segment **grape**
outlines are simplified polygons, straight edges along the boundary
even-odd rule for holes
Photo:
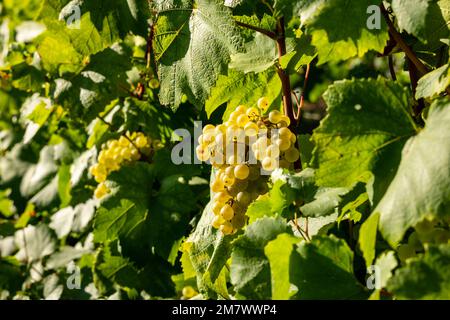
[[[220,211],[220,215],[221,215],[223,219],[228,221],[232,219],[234,216],[234,211],[232,207],[228,204],[225,204]]]
[[[239,164],[241,165],[237,165],[234,169],[234,176],[238,179],[242,180],[247,179],[247,178],[249,175],[249,171],[250,171],[248,166],[244,164]]]
[[[211,125],[205,126],[196,151],[199,159],[203,161],[210,161],[211,165],[217,169],[215,179],[210,185],[211,191],[215,194],[212,201],[212,211],[216,216],[212,224],[214,228],[218,229],[225,235],[232,234],[244,227],[247,221],[246,210],[252,202],[269,191],[268,183],[269,177],[261,174],[262,169],[270,172],[280,166],[287,169],[292,168],[292,163],[299,159],[299,151],[295,148],[296,136],[287,127],[290,123],[289,119],[279,111],[272,111],[267,116],[263,115],[269,107],[269,101],[265,98],[260,98],[256,107],[250,107],[240,106],[231,112],[227,121],[215,127]]]
[[[285,158],[288,162],[293,163],[297,161],[299,159],[300,155],[299,151],[294,147],[292,147],[286,151],[284,155]]]
[[[197,295],[197,293],[195,289],[190,286],[185,286],[182,290],[182,294],[183,298],[188,299],[190,299]]]
[[[279,123],[280,122],[282,118],[282,114],[277,110],[276,110],[269,112],[269,121],[275,124]]]
[[[223,203],[215,202],[214,203],[212,207],[212,209],[215,215],[220,215],[220,211],[223,207],[224,205]]]
[[[222,191],[223,191],[225,186],[223,182],[217,179],[212,183],[211,188],[211,190],[215,193]]]
[[[237,194],[236,198],[239,203],[245,206],[246,205],[248,205],[251,201],[251,197],[249,193],[244,191],[242,191]]]
[[[152,140],[140,132],[135,132],[131,133],[127,132],[125,135],[116,140],[111,140],[102,146],[102,149],[99,153],[97,159],[98,163],[94,165],[90,168],[90,172],[94,177],[95,181],[99,183],[94,193],[95,198],[101,198],[106,195],[109,191],[104,183],[107,179],[108,175],[112,172],[119,170],[121,165],[140,160],[142,153],[148,156],[152,153],[151,146]]]
[[[224,235],[231,235],[229,234],[233,233],[233,227],[231,223],[227,221],[223,223],[220,227],[220,229]]]
[[[253,120],[256,119],[260,116],[260,110],[259,112],[258,108],[252,107],[250,108],[246,111],[246,115]]]
[[[228,193],[227,191],[223,191],[216,193],[216,195],[214,196],[214,200],[220,203],[226,203],[229,199],[230,201],[231,197]]]
[[[257,103],[258,108],[264,113],[269,107],[269,102],[267,98],[265,97],[263,97],[259,99]]]

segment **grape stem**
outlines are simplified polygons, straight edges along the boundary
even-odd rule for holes
[[[404,40],[401,35],[396,29],[394,25],[389,16],[389,12],[385,8],[384,4],[381,4],[380,7],[385,19],[389,29],[389,33],[393,38],[397,44],[411,61],[416,67],[419,72],[420,72],[421,76],[425,75],[428,71],[427,67],[421,62],[413,51]]]
[[[282,17],[277,20],[276,32],[274,32],[238,21],[236,21],[237,25],[252,30],[259,32],[276,41],[276,44],[278,52],[278,63],[276,66],[278,75],[281,81],[282,87],[283,110],[285,115],[290,119],[289,129],[295,134],[299,131],[297,130],[299,122],[294,113],[291,84],[289,75],[287,71],[281,67],[280,63],[281,59],[286,53],[286,45],[285,22],[284,17]],[[302,165],[300,157],[294,164],[294,168],[297,170],[302,170]],[[298,140],[296,143],[298,148]]]
[[[141,156],[141,157],[145,157],[145,155],[141,153],[140,149],[136,146],[134,142],[128,137],[126,133],[125,134],[121,133],[121,137],[122,136],[126,139],[134,146]],[[97,118],[101,119],[100,120],[111,128],[112,128],[112,124],[110,123],[105,119],[102,116],[98,115],[97,114]]]

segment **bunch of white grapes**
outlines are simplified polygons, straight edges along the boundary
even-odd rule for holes
[[[419,223],[415,227],[415,231],[411,233],[408,239],[408,242],[400,245],[397,249],[397,253],[399,258],[402,263],[405,263],[409,259],[415,257],[419,253],[423,252],[425,244],[435,244],[450,243],[450,232],[448,228],[448,225],[450,221],[450,219],[446,219],[449,221],[425,220]]]
[[[228,121],[216,126],[208,124],[203,129],[203,133],[198,140],[199,144],[195,151],[199,160],[211,163],[216,171],[215,178],[211,185],[211,190],[214,194],[212,209],[215,215],[213,226],[221,230],[223,234],[228,235],[233,234],[247,223],[246,211],[251,202],[260,196],[268,192],[268,178],[271,172],[278,168],[292,169],[295,162],[299,160],[300,154],[296,146],[296,135],[289,129],[290,119],[278,111],[272,111],[267,116],[263,114],[267,110],[269,103],[265,97],[258,100],[257,107],[238,106],[230,115]]]
[[[140,160],[142,156],[150,156],[154,147],[158,145],[158,140],[152,141],[152,139],[139,132],[135,132],[131,133],[127,132],[125,136],[121,136],[119,139],[111,140],[102,146],[102,150],[98,153],[97,163],[90,168],[90,172],[94,177],[97,183],[99,183],[94,193],[96,198],[101,198],[111,191],[106,186],[105,182],[109,174],[120,169],[125,164]]]

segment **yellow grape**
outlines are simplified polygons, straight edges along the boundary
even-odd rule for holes
[[[247,178],[249,175],[249,171],[250,171],[248,166],[244,164],[239,164],[241,165],[237,165],[234,169],[234,176],[239,179],[242,180],[247,179]]]
[[[276,110],[269,112],[269,121],[275,124],[279,123],[280,122],[282,118],[282,114],[277,110]]]
[[[238,115],[240,116],[238,117],[236,122],[239,127],[245,127],[246,124],[250,121],[248,116],[245,114],[240,114],[242,115]]]
[[[245,106],[241,105],[239,106],[235,109],[235,113],[236,112],[240,114],[242,114],[246,113],[247,109]]]
[[[197,291],[193,288],[190,286],[185,286],[182,290],[182,296],[187,299],[193,298],[196,294],[197,296]]]
[[[234,177],[230,176],[225,174],[222,178],[222,183],[223,181],[224,186],[228,187],[234,184],[235,180]]]
[[[214,197],[214,201],[221,203],[225,203],[231,199],[231,197],[228,193],[227,191],[223,191],[216,193],[216,195]]]
[[[222,224],[226,222],[220,215],[220,214],[216,216],[213,221],[212,225],[215,229],[219,229],[220,228]]]
[[[278,145],[280,151],[285,151],[289,149],[291,145],[291,141],[286,139],[280,138],[275,141],[276,145]]]
[[[249,118],[254,119],[258,118],[260,116],[260,112],[258,108],[252,107],[250,108],[246,111],[246,114]]]
[[[225,204],[220,211],[220,215],[221,215],[223,219],[228,221],[232,219],[234,216],[234,211],[232,207],[228,204]]]
[[[224,235],[229,235],[233,233],[233,227],[231,223],[227,221],[225,223],[220,226],[220,229]]]
[[[224,190],[224,184],[221,180],[217,179],[212,183],[211,188],[211,190],[215,193],[219,192]]]
[[[269,102],[267,98],[265,97],[263,97],[259,99],[257,103],[258,108],[264,113],[266,112],[269,107]]]

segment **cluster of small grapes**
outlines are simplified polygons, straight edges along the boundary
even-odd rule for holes
[[[401,244],[397,249],[397,253],[399,258],[402,263],[406,263],[406,260],[415,257],[419,253],[424,252],[424,244],[437,244],[448,243],[450,240],[450,231],[448,228],[448,222],[434,220],[432,221],[428,220],[424,220],[415,226],[415,231],[410,234],[408,238],[408,242],[405,244]]]
[[[157,140],[153,141],[153,145],[151,139],[140,132],[135,132],[131,133],[127,132],[125,136],[122,136],[118,139],[109,141],[103,145],[98,157],[98,163],[94,165],[89,169],[98,184],[94,194],[96,198],[101,198],[110,192],[105,183],[108,176],[111,172],[119,170],[122,165],[133,161],[137,161],[141,159],[142,155],[149,156],[151,155],[152,149],[158,142]]]
[[[266,98],[260,98],[256,107],[238,106],[230,115],[228,121],[217,126],[207,125],[203,128],[203,134],[198,138],[199,145],[196,149],[197,158],[202,161],[209,161],[216,170],[215,180],[211,185],[211,190],[215,193],[212,209],[216,216],[212,226],[221,230],[223,234],[228,235],[233,233],[245,226],[247,218],[245,214],[250,203],[260,196],[268,192],[268,179],[269,173],[278,168],[292,169],[294,163],[299,160],[300,153],[296,147],[296,135],[289,129],[290,119],[278,111],[272,111],[267,116],[263,115],[269,104]],[[267,173],[261,175],[261,169]]]

